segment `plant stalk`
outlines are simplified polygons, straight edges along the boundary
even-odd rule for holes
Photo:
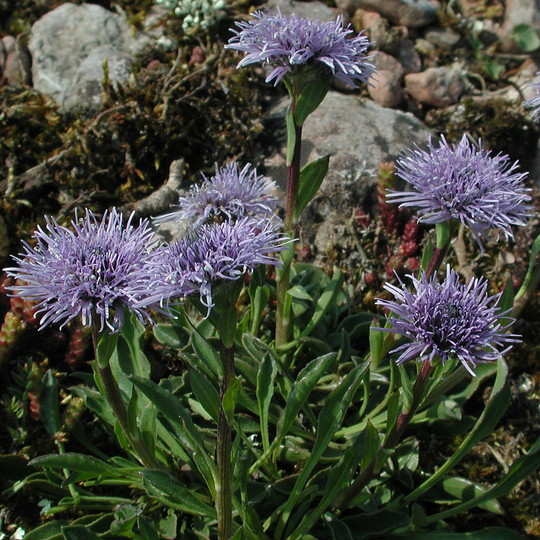
[[[224,398],[234,378],[234,347],[226,347],[222,342],[221,351],[224,372],[220,387],[220,406],[217,427],[216,458],[219,484],[216,487],[216,506],[218,525],[218,540],[229,540],[232,535],[232,494],[231,461],[232,439],[232,426],[227,417],[224,407]]]
[[[290,333],[290,307],[286,297],[290,281],[291,266],[293,257],[288,251],[295,249],[292,244],[282,256],[283,266],[277,280],[277,302],[276,325],[276,347],[278,348],[287,343]],[[294,150],[291,162],[288,167],[286,204],[284,224],[286,232],[291,235],[291,238],[295,238],[297,234],[297,224],[295,218],[295,212],[298,196],[300,177],[301,143],[302,131],[302,126],[295,125],[295,139]]]
[[[134,436],[129,428],[128,413],[118,385],[112,371],[109,363],[104,367],[99,366],[97,359],[97,346],[99,333],[94,326],[92,329],[92,336],[94,351],[94,355],[96,359],[95,368],[103,387],[105,397],[112,409],[115,416],[118,421],[123,432],[133,449],[144,466],[148,468],[159,469],[163,469],[163,465],[157,459],[144,442],[139,435]]]

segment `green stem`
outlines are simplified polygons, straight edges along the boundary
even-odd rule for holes
[[[283,266],[277,280],[277,301],[276,324],[276,347],[278,348],[286,344],[289,338],[290,330],[290,319],[291,307],[287,300],[287,292],[289,288],[292,259],[293,259],[294,245],[291,245],[286,252],[283,252],[282,259]],[[292,238],[296,238],[297,228],[297,224],[295,220],[295,211],[297,203],[300,177],[301,144],[302,130],[302,126],[295,125],[295,135],[294,150],[291,162],[288,166],[286,206],[284,223],[286,232],[290,234]]]
[[[109,363],[104,366],[100,366],[96,360],[95,364],[95,369],[103,387],[104,395],[112,410],[125,436],[143,465],[148,468],[163,469],[163,465],[150,450],[139,435],[133,435],[130,429],[127,410],[119,388]],[[97,359],[97,346],[99,333],[96,327],[92,327],[92,336],[95,356]]]
[[[232,439],[232,426],[224,409],[224,398],[234,378],[234,347],[226,347],[222,342],[221,353],[224,372],[220,387],[220,398],[221,404],[219,412],[217,427],[216,458],[218,474],[218,484],[216,487],[216,506],[218,525],[218,540],[229,540],[232,535],[232,494],[231,461]]]
[[[432,368],[430,362],[426,361],[422,364],[413,388],[413,398],[410,408],[401,412],[395,424],[387,435],[386,439],[377,451],[375,455],[364,470],[341,497],[336,501],[336,506],[341,507],[347,507],[351,502],[364,488],[369,482],[382,464],[379,463],[384,452],[394,448],[401,438],[421,402],[425,385]]]

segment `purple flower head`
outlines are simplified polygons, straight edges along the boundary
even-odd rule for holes
[[[507,239],[513,238],[512,225],[524,225],[531,209],[525,202],[532,200],[522,182],[527,173],[515,173],[519,163],[510,164],[508,156],[499,154],[495,156],[481,148],[476,149],[464,135],[459,143],[450,145],[443,136],[437,148],[430,140],[427,152],[417,148],[398,160],[396,166],[397,174],[413,187],[413,191],[387,191],[387,200],[408,207],[416,208],[422,222],[432,224],[444,222],[451,219],[459,221],[471,230],[482,249],[481,238],[489,228],[500,229]]]
[[[60,225],[51,217],[46,217],[45,229],[40,228],[33,234],[37,244],[33,247],[24,242],[24,252],[13,258],[19,266],[5,269],[7,274],[24,282],[9,288],[18,296],[37,301],[37,314],[42,313],[40,320],[41,328],[59,321],[62,327],[80,314],[84,325],[91,326],[96,318],[100,323],[100,331],[106,326],[115,332],[123,325],[123,308],[133,309],[139,318],[149,317],[146,312],[134,307],[139,298],[134,294],[135,275],[143,266],[153,235],[146,220],[134,227],[132,214],[124,225],[123,216],[114,209],[104,213],[101,223],[88,208],[84,218],[76,218],[72,221],[73,231]]]
[[[236,49],[247,54],[238,64],[238,68],[254,63],[260,62],[268,64],[274,68],[267,78],[266,82],[274,81],[275,86],[286,74],[292,74],[306,65],[313,66],[316,61],[328,67],[337,78],[355,87],[355,79],[365,83],[377,69],[370,62],[372,57],[365,55],[371,43],[367,37],[361,34],[352,38],[347,37],[354,31],[349,27],[344,28],[342,15],[332,22],[322,22],[299,17],[294,14],[288,17],[283,16],[278,8],[276,15],[259,11],[252,14],[253,20],[246,22],[236,22],[238,29],[232,30],[236,35],[230,39],[227,48]]]
[[[201,303],[210,310],[214,306],[213,295],[215,287],[225,280],[236,280],[251,272],[260,264],[279,265],[281,261],[273,254],[285,249],[290,240],[280,231],[281,221],[277,218],[244,216],[236,221],[225,221],[221,223],[203,224],[191,234],[170,245],[155,250],[147,263],[145,272],[153,286],[153,294],[144,301],[164,305],[174,298],[181,298],[198,292]],[[146,285],[140,284],[144,290]]]
[[[410,292],[400,279],[400,287],[386,283],[384,288],[394,295],[395,301],[378,299],[377,304],[387,308],[392,312],[389,321],[393,328],[380,329],[402,335],[410,341],[391,351],[401,353],[397,360],[398,365],[413,359],[431,362],[438,358],[443,362],[456,357],[473,376],[475,364],[495,361],[510,349],[506,344],[520,341],[518,335],[504,333],[509,324],[500,322],[501,317],[506,315],[497,306],[500,294],[489,297],[487,293],[488,282],[484,279],[473,278],[467,285],[460,283],[458,274],[447,265],[447,276],[440,285],[435,275],[429,280],[424,272],[420,280],[409,274],[416,291]]]
[[[536,91],[536,95],[522,103],[524,107],[532,109],[532,115],[534,120],[537,121],[540,119],[540,72],[536,72],[536,80],[530,86]]]
[[[154,219],[155,224],[170,221],[182,221],[195,228],[205,222],[209,222],[213,220],[237,219],[246,215],[261,216],[272,214],[279,202],[276,198],[276,183],[258,173],[249,163],[240,170],[237,163],[230,163],[221,168],[216,167],[215,177],[207,178],[202,174],[204,180],[201,186],[193,186],[187,196],[179,198],[178,204],[173,206],[174,211]]]

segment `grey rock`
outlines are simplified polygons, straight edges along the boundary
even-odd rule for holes
[[[413,73],[405,75],[405,84],[407,92],[415,99],[421,103],[438,107],[445,107],[454,103],[458,100],[462,93],[464,88],[459,68],[442,66],[430,68],[420,73]]]
[[[64,111],[72,111],[76,110],[90,112],[99,110],[102,100],[103,64],[107,63],[109,79],[113,85],[125,82],[129,77],[132,60],[129,55],[109,45],[104,45],[92,50],[87,57],[83,60],[75,73],[65,94],[65,98],[61,105]]]
[[[314,243],[319,257],[324,257],[328,246],[325,235],[334,230],[342,231],[344,219],[351,216],[353,209],[369,201],[376,181],[375,176],[380,162],[395,160],[402,151],[415,143],[422,145],[427,141],[429,130],[423,123],[411,114],[383,107],[369,100],[330,91],[320,106],[306,121],[303,132],[303,146],[302,165],[320,157],[331,154],[329,171],[317,195],[301,217],[302,238]],[[281,151],[264,159],[265,173],[285,189],[286,177],[284,138],[280,138],[276,145],[283,146]],[[285,110],[288,104],[288,98],[282,98],[268,114],[268,120],[278,124],[284,121]],[[341,242],[350,242],[350,238],[343,237]]]
[[[279,8],[282,14],[288,16],[294,13],[295,14],[300,17],[312,19],[327,22],[334,21],[341,11],[330,8],[317,0],[309,2],[300,2],[292,0],[271,0],[268,4],[270,8],[274,9]]]
[[[81,64],[93,50],[103,45],[108,45],[122,51],[128,51],[132,45],[133,39],[126,18],[94,4],[75,5],[70,3],[65,3],[45,15],[32,26],[29,42],[29,48],[33,59],[32,71],[34,88],[54,98],[59,104],[67,100],[66,90],[72,87],[71,83]]]
[[[373,62],[376,66],[378,70],[386,70],[391,72],[395,74],[396,78],[399,79],[403,76],[405,72],[403,67],[397,59],[391,55],[387,54],[383,52],[378,52],[375,57]]]
[[[379,14],[374,12],[364,12],[362,15],[362,25],[367,30],[370,40],[375,43],[375,48],[389,54],[397,54],[400,44],[400,42],[403,37],[404,29],[397,27],[391,27],[388,21]]]
[[[405,73],[416,73],[422,70],[422,61],[417,51],[416,51],[414,42],[410,39],[402,39],[396,56],[403,68]]]
[[[370,79],[370,84],[368,87],[368,91],[371,98],[377,103],[385,107],[395,107],[399,105],[403,98],[403,90],[400,81],[400,75],[399,71],[393,71],[386,69],[379,69],[375,76]]]
[[[413,28],[416,28],[428,25],[435,20],[437,10],[440,6],[439,0],[336,0],[336,5],[349,13],[353,13],[357,9],[364,9],[377,12],[394,24],[402,25]]]
[[[437,47],[443,49],[449,50],[456,46],[460,39],[460,35],[449,28],[435,27],[427,30],[424,34],[425,39]]]
[[[3,68],[3,75],[8,85],[17,86],[29,85],[31,82],[31,61],[30,56],[26,48],[17,42],[15,49],[8,53]]]

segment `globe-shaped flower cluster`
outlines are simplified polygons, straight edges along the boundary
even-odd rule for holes
[[[391,310],[389,321],[392,327],[381,329],[402,335],[407,341],[390,352],[400,354],[397,360],[398,365],[411,360],[432,362],[438,360],[445,362],[450,359],[458,359],[470,373],[474,375],[474,367],[480,363],[495,361],[511,348],[509,344],[519,341],[518,336],[505,332],[512,321],[497,306],[500,294],[489,296],[487,292],[488,282],[482,278],[474,278],[467,284],[462,284],[457,273],[448,266],[446,276],[442,283],[438,283],[436,276],[428,278],[425,273],[419,278],[409,275],[415,291],[410,291],[400,279],[399,287],[388,283],[383,287],[394,296],[394,300],[378,299],[377,304]]]
[[[353,30],[343,25],[343,19],[340,15],[335,21],[325,22],[299,17],[297,15],[283,16],[278,8],[276,14],[259,11],[252,14],[253,20],[236,22],[238,29],[233,29],[235,36],[230,39],[227,48],[234,49],[247,54],[238,64],[238,68],[254,63],[269,64],[273,69],[265,80],[276,85],[286,76],[308,67],[326,66],[335,77],[352,86],[356,86],[356,81],[366,82],[377,68],[369,61],[373,58],[366,53],[372,42],[363,34],[351,37]]]
[[[389,202],[399,203],[403,207],[415,208],[421,222],[433,224],[454,220],[469,228],[482,248],[482,238],[489,229],[501,230],[507,239],[513,239],[512,226],[525,224],[531,210],[527,203],[531,200],[529,189],[524,186],[522,181],[528,175],[517,172],[518,163],[511,163],[507,155],[494,155],[480,147],[476,148],[465,134],[458,144],[449,144],[443,136],[437,146],[430,140],[427,150],[417,148],[397,160],[396,167],[397,174],[412,187],[412,191],[389,190],[386,197]]]
[[[111,330],[118,330],[123,322],[125,308],[133,310],[139,318],[149,317],[146,310],[135,305],[140,299],[135,290],[137,283],[137,275],[144,267],[149,257],[153,234],[146,220],[135,226],[133,213],[124,224],[124,217],[114,209],[104,214],[100,222],[89,209],[83,218],[74,217],[71,229],[61,225],[53,218],[47,216],[45,228],[40,228],[34,233],[35,245],[24,243],[24,253],[14,258],[19,267],[7,268],[7,274],[21,281],[12,290],[16,295],[36,301],[41,328],[53,323],[59,323],[63,326],[77,316],[81,315],[83,324],[90,326],[97,321],[102,331],[106,325]]]

